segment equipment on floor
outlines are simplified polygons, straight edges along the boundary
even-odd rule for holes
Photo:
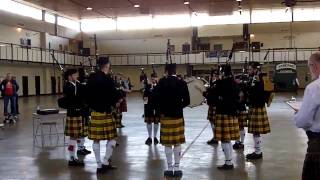
[[[39,109],[38,111],[37,109],[37,114],[42,115],[57,114],[59,113],[59,109]]]

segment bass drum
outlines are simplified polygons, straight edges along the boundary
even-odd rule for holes
[[[185,80],[187,84],[190,96],[190,103],[189,107],[194,108],[192,107],[196,107],[202,105],[205,100],[205,99],[203,96],[203,92],[205,92],[205,83],[200,79],[195,78],[197,77],[189,77],[185,79]]]

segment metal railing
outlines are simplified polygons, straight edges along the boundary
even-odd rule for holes
[[[312,53],[313,53],[319,50],[316,48],[289,48],[291,49],[283,48],[279,48],[275,49],[261,49],[260,52],[235,52],[231,60],[232,63],[242,63],[246,61],[254,61],[263,62],[264,58],[268,51],[270,52],[267,56],[266,61],[271,62],[290,62],[307,61]],[[109,54],[110,60],[113,65],[141,65],[162,64],[166,63],[166,53],[146,53],[144,54]],[[196,53],[184,54],[180,52],[172,54],[172,59],[173,63],[182,64],[213,64],[226,62],[228,58],[228,53],[222,53],[222,54],[210,52],[203,51]]]
[[[31,47],[9,43],[4,43],[0,42],[0,60],[5,61],[15,61],[29,63],[40,63],[53,64],[54,62],[50,54],[52,51],[60,64],[78,66],[82,63],[85,66],[89,66],[89,57],[83,56],[70,52],[46,49],[35,47]],[[312,53],[318,51],[318,48],[279,48],[275,49],[261,49],[260,52],[234,52],[231,62],[234,63],[242,63],[246,61],[256,61],[263,62],[266,54],[269,50],[266,61],[273,62],[290,62],[307,61]],[[207,51],[203,51],[201,52],[186,54],[179,52],[171,54],[173,63],[182,64],[213,64],[227,62],[229,51],[224,51],[224,53],[211,52]],[[113,65],[141,65],[162,64],[166,64],[166,53],[141,53],[139,54],[108,54]],[[92,61],[92,65],[95,66],[96,61]]]
[[[55,63],[53,59],[52,60],[51,52],[52,52],[61,65],[69,65],[78,66],[82,63],[85,66],[89,66],[90,64],[88,60],[88,57],[79,55],[71,52],[40,48],[21,45],[9,43],[4,43],[0,42],[0,60],[5,61],[31,63],[36,63],[53,64]],[[93,62],[94,64],[95,66],[95,62]]]

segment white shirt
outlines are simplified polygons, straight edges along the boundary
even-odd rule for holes
[[[305,90],[303,99],[301,107],[297,113],[294,117],[294,119],[295,123],[298,128],[302,128],[307,131],[318,132],[320,132],[320,108],[319,110],[320,104],[320,76],[319,78],[308,85]]]

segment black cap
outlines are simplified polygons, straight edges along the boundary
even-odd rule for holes
[[[101,66],[109,63],[109,57],[99,57],[98,62],[99,66]]]
[[[249,63],[249,67],[250,66],[253,68],[258,68],[258,70],[261,66],[261,64],[259,62],[253,61]]]
[[[169,73],[167,74],[175,74],[176,72],[176,64],[174,63],[170,64],[166,64],[165,71]]]

